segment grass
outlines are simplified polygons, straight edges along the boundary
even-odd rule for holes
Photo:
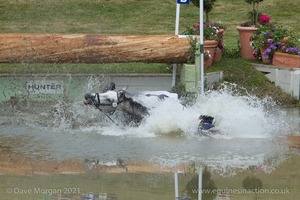
[[[93,193],[97,195],[102,193],[106,193],[110,196],[120,199],[143,199],[147,200],[156,199],[169,199],[173,198],[173,185],[169,184],[174,180],[171,173],[160,174],[144,173],[102,173],[100,174],[90,174],[68,175],[58,174],[60,175],[0,175],[1,182],[0,185],[0,200],[15,199],[29,200],[36,199],[57,199],[58,194],[74,199],[81,199],[80,197],[84,194]],[[57,198],[45,198],[49,196],[39,192],[38,188],[45,189],[56,189],[56,192],[54,191],[52,196]],[[26,190],[32,189],[31,194],[21,194],[21,189]],[[13,192],[5,192],[11,188]],[[71,188],[70,192],[65,188]]]
[[[218,63],[214,64],[214,66],[205,70],[208,72],[219,71],[223,71],[224,77],[224,81],[232,83],[238,83],[239,86],[246,89],[248,93],[262,98],[269,96],[279,103],[286,106],[295,106],[299,103],[289,95],[285,93],[278,87],[277,87],[266,78],[263,74],[252,67],[250,62],[244,59],[240,58],[224,58]]]
[[[10,64],[0,63],[0,74],[37,74],[35,73],[44,74],[62,74],[60,73],[69,74],[103,74],[108,73],[106,74],[113,73],[172,73],[172,66],[167,64],[159,63],[153,63],[149,64],[145,63],[132,63],[120,64],[116,63],[110,64],[24,64]]]
[[[79,0],[0,0],[0,32],[5,33],[19,32],[40,33],[90,33],[101,34],[105,33],[112,34],[174,34],[175,28],[175,24],[176,4],[174,0],[164,0],[166,1],[154,0],[150,1],[146,0],[125,0],[121,1],[117,0],[104,1],[94,0],[87,1]],[[235,48],[237,44],[238,34],[236,30],[236,26],[243,22],[248,20],[248,12],[251,11],[251,6],[242,0],[217,0],[210,15],[211,21],[222,21],[227,27],[224,41],[226,48]],[[298,14],[300,7],[299,3],[293,0],[278,1],[272,0],[266,0],[260,4],[260,11],[269,15],[272,21],[276,21],[288,28],[294,29],[296,33],[300,31],[298,24],[300,17]],[[180,22],[180,33],[183,33],[186,28],[194,25],[199,19],[199,10],[194,5],[181,5]]]
[[[0,0],[0,33],[79,33],[102,34],[174,34],[175,30],[175,25],[176,3],[174,0],[138,0],[111,0],[107,1],[97,0],[88,0],[90,1],[79,0]],[[169,73],[172,71],[170,66],[163,64],[124,63],[122,64],[106,64],[102,65],[68,64],[0,64],[0,73],[99,73]],[[213,66],[207,71],[213,71],[222,70],[226,81],[234,82],[245,87],[251,91],[255,90],[258,96],[270,95],[282,102],[286,101],[291,102],[289,95],[282,93],[280,89],[269,83],[267,79],[261,74],[250,68],[249,61],[224,56],[221,62]],[[222,21],[227,27],[225,32],[224,43],[225,49],[235,51],[238,47],[238,33],[236,29],[237,25],[248,20],[248,13],[251,9],[251,5],[242,0],[217,0],[210,14],[210,21]],[[300,33],[300,27],[298,24],[300,17],[298,13],[300,9],[300,4],[293,0],[278,1],[272,0],[266,0],[260,4],[260,11],[269,15],[272,21],[275,21],[287,28],[293,29],[296,33]],[[180,22],[180,33],[183,33],[186,28],[194,25],[199,19],[199,10],[194,5],[181,5]]]

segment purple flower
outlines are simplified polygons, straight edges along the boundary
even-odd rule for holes
[[[271,38],[269,41],[269,44],[272,44],[273,42],[273,40]]]
[[[268,59],[269,57],[270,56],[264,53],[263,56],[265,59]]]
[[[300,47],[291,47],[289,48],[285,48],[285,52],[290,54],[299,55],[299,51],[300,53],[299,48]]]
[[[265,51],[266,53],[270,53],[271,52],[271,48],[267,48]]]
[[[273,44],[272,45],[271,43],[270,48],[275,50],[276,49],[278,48]]]

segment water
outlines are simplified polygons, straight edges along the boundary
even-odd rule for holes
[[[171,99],[154,103],[158,106],[150,110],[150,116],[144,119],[140,126],[129,126],[122,113],[117,111],[114,115],[110,115],[114,123],[96,108],[83,106],[82,99],[74,102],[59,101],[44,103],[29,103],[11,109],[7,104],[2,104],[5,112],[1,117],[1,126],[0,137],[16,139],[22,141],[16,144],[7,138],[7,143],[17,152],[32,157],[36,156],[41,157],[45,160],[64,160],[68,159],[91,160],[95,159],[104,164],[116,163],[117,159],[122,159],[128,162],[143,161],[157,164],[163,167],[174,167],[180,164],[194,162],[207,165],[226,174],[229,169],[236,168],[245,169],[253,165],[257,166],[262,165],[270,160],[274,160],[267,170],[271,170],[283,161],[288,148],[282,141],[284,137],[294,131],[293,127],[286,111],[277,106],[272,100],[268,98],[261,100],[251,95],[241,96],[234,85],[225,85],[222,90],[210,91],[184,106]],[[210,136],[202,136],[197,133],[198,123],[197,117],[201,114],[215,116],[217,133]],[[88,83],[84,92],[90,92],[97,84],[91,79]]]

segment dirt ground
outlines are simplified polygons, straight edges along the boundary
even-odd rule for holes
[[[0,150],[0,174],[15,174],[19,175],[34,174],[73,174],[96,173],[124,173],[128,172],[132,173],[149,172],[147,173],[170,172],[174,172],[175,168],[159,166],[159,165],[143,162],[134,162],[118,164],[112,165],[110,166],[98,164],[97,161],[75,160],[74,159],[58,161],[46,161],[41,159],[37,157],[26,157],[25,155],[17,154],[8,154]],[[187,167],[183,164],[176,166],[176,170],[183,170]]]

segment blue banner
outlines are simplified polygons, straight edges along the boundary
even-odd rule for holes
[[[190,0],[177,0],[177,4],[189,4]]]

